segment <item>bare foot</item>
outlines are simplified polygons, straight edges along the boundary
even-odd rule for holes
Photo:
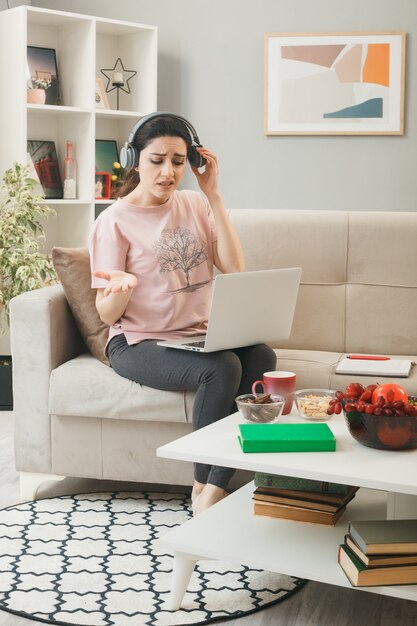
[[[195,516],[196,512],[197,501],[204,488],[207,485],[204,483],[200,483],[196,481],[194,481],[194,482],[191,495],[191,500],[193,513]]]
[[[207,484],[204,488],[199,495],[195,506],[194,515],[200,514],[202,512],[218,502],[228,495],[227,491],[223,489],[211,484]]]

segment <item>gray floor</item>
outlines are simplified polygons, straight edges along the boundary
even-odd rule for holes
[[[231,626],[385,626],[417,626],[417,603],[385,597],[361,591],[357,591],[313,582],[309,582],[300,592],[282,603],[250,616],[221,623]],[[13,416],[11,412],[0,412],[0,509],[16,503],[19,499],[18,482],[18,474],[14,468],[13,455]],[[68,493],[117,489],[137,489],[139,485],[132,483],[120,483],[92,480],[66,479],[61,482],[45,486],[40,495],[46,497]],[[0,626],[22,626],[40,623],[0,611]]]

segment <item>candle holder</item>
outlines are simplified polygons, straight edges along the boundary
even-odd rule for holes
[[[131,93],[130,89],[129,82],[137,73],[136,71],[127,69],[126,70],[120,57],[117,59],[113,68],[109,68],[101,69],[100,72],[107,78],[107,84],[104,90],[108,93],[116,89],[117,91],[117,110],[119,110],[119,91],[121,90],[129,94]]]

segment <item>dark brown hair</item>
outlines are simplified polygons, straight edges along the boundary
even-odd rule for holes
[[[141,151],[152,141],[157,138],[163,136],[178,137],[184,140],[188,151],[191,146],[191,140],[190,133],[185,123],[176,117],[166,116],[161,116],[152,118],[140,126],[133,140],[132,144],[136,149],[139,156]],[[139,174],[136,169],[137,165],[128,171],[124,183],[117,193],[118,198],[125,196],[135,189],[140,180]]]

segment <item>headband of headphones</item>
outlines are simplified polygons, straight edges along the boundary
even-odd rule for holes
[[[128,140],[120,150],[120,162],[123,168],[132,169],[138,165],[139,155],[137,150],[133,143],[138,130],[149,121],[158,117],[171,117],[181,121],[190,133],[191,145],[188,149],[187,157],[192,167],[200,168],[207,162],[199,153],[196,148],[202,146],[194,128],[191,123],[181,116],[168,112],[153,112],[140,119],[131,130]]]

